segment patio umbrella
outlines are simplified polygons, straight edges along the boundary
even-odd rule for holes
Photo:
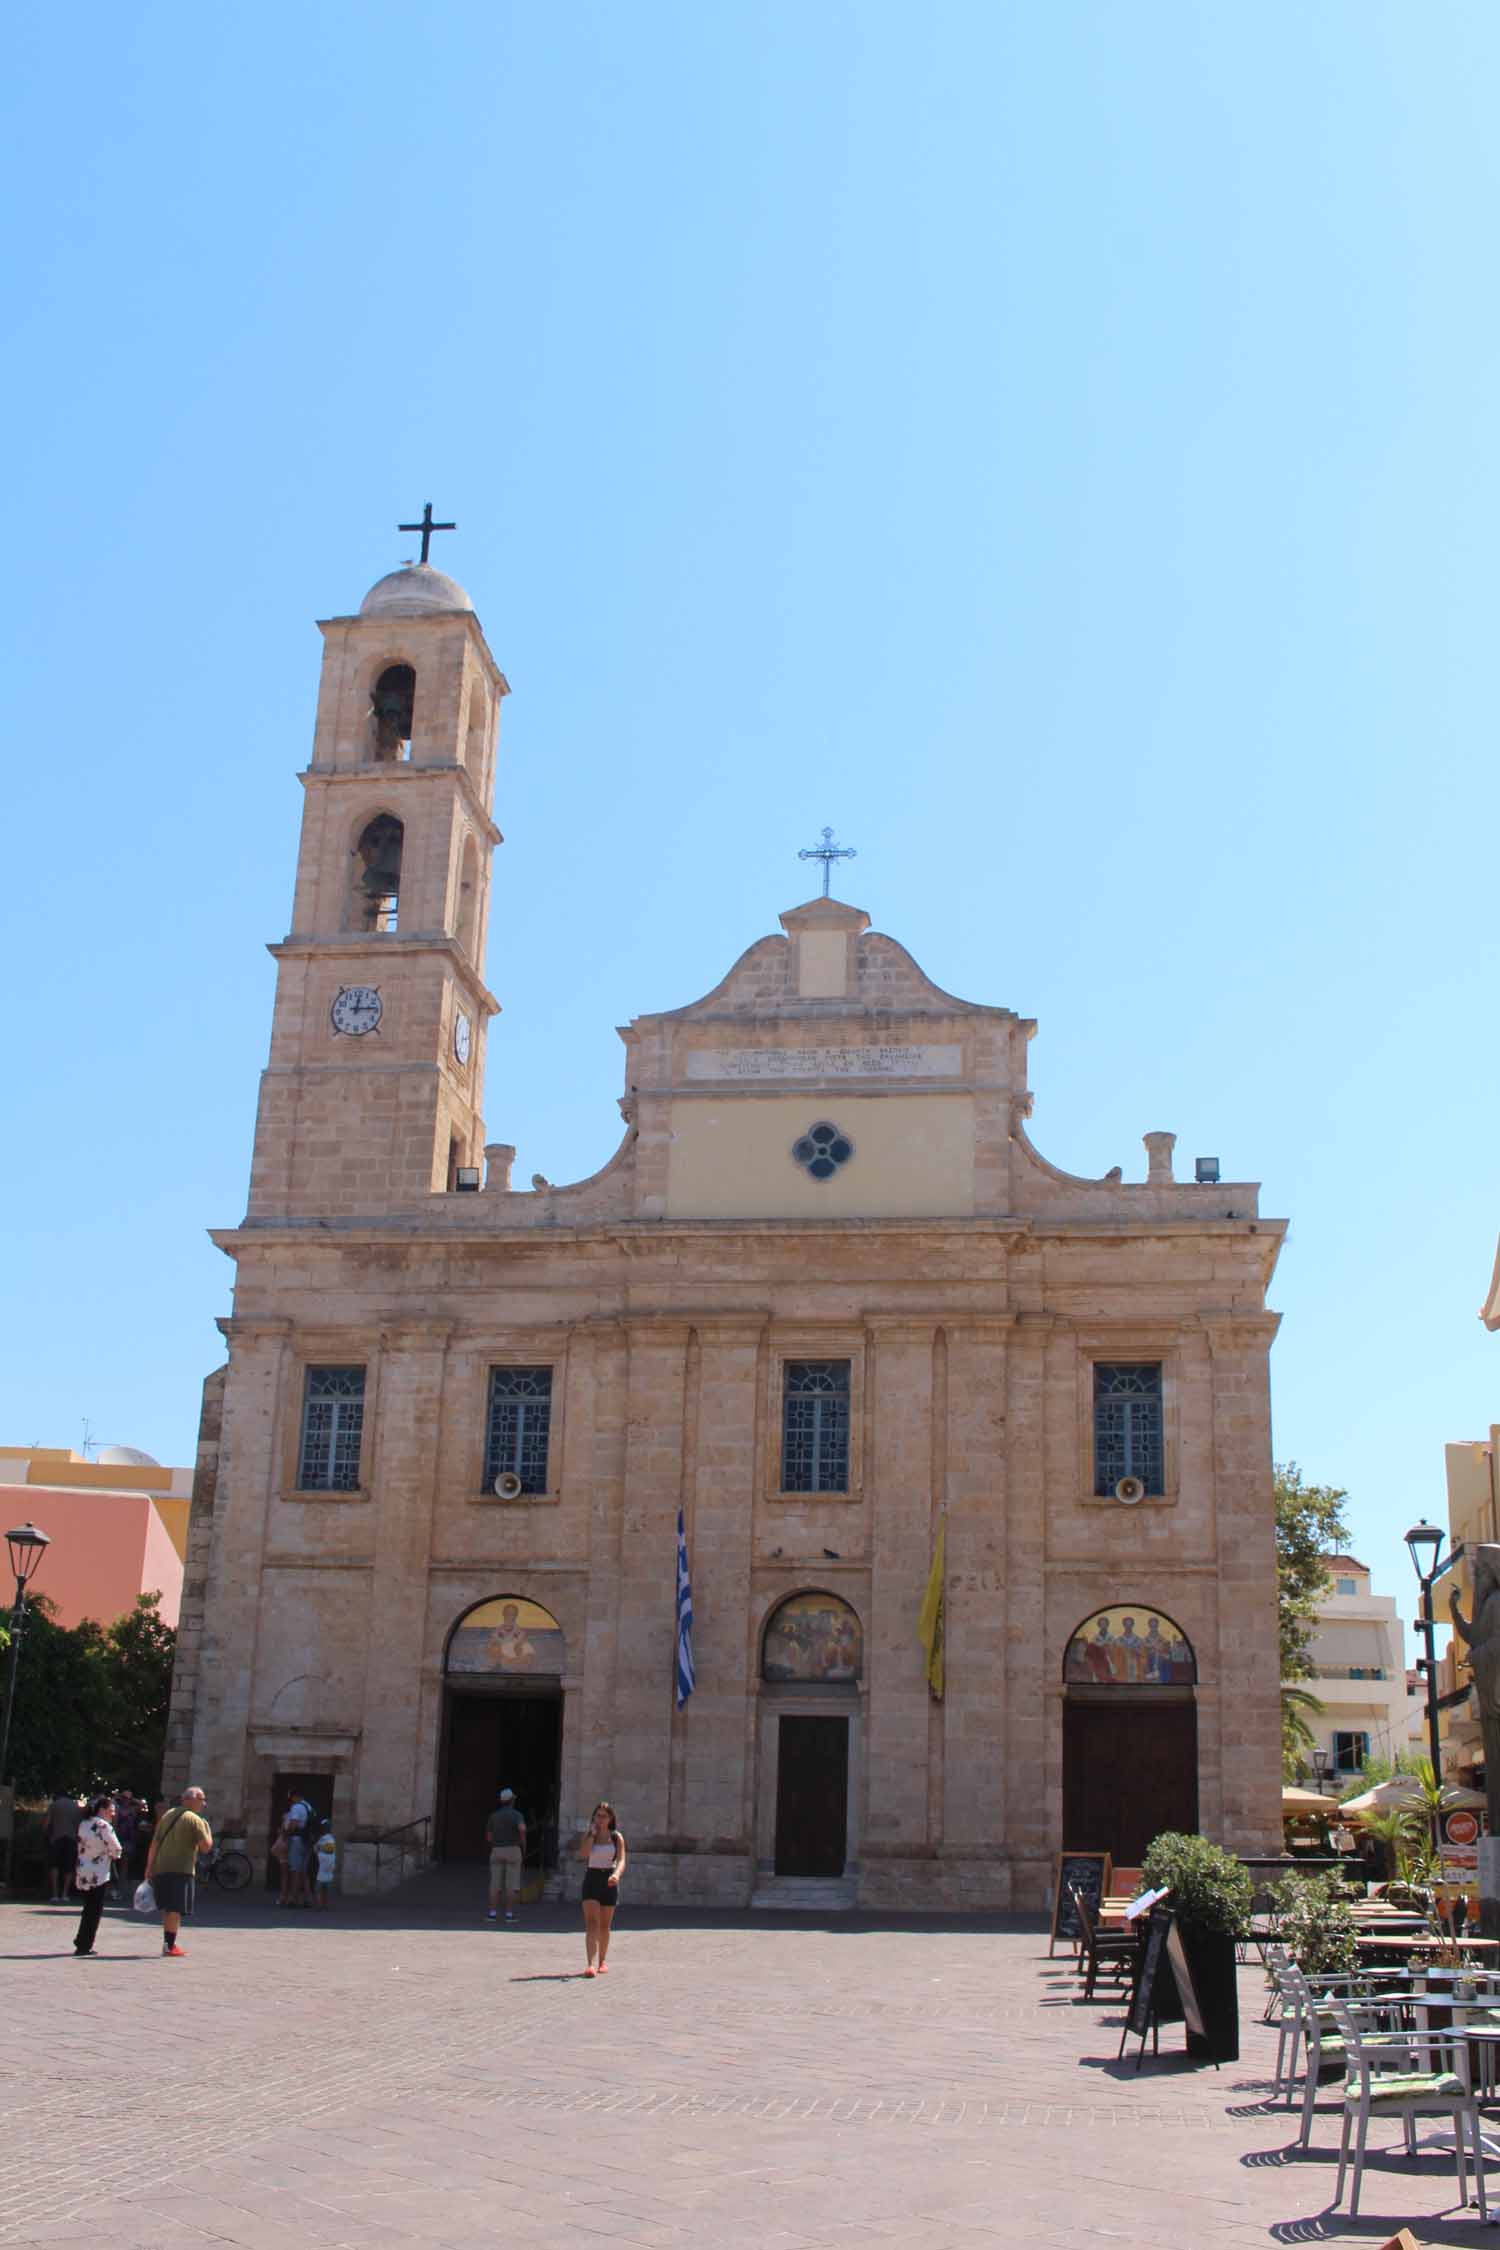
[[[1343,1803],[1340,1809],[1345,1816],[1357,1819],[1366,1814],[1395,1810],[1423,1811],[1426,1801],[1420,1783],[1411,1775],[1398,1775],[1380,1783]],[[1480,1793],[1455,1784],[1445,1785],[1441,1793],[1442,1809],[1479,1809],[1487,1801]]]
[[[1338,1812],[1340,1808],[1337,1798],[1315,1791],[1292,1786],[1284,1786],[1282,1792],[1283,1818],[1301,1815],[1319,1815]]]

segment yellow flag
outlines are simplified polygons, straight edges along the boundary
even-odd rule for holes
[[[935,1699],[943,1700],[945,1680],[945,1520],[940,1516],[931,1568],[918,1619],[917,1636],[926,1653],[926,1675],[929,1688]]]

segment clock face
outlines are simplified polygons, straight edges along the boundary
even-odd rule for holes
[[[374,1030],[382,1018],[382,1005],[378,989],[370,986],[341,987],[331,1007],[331,1021],[336,1032],[351,1036],[362,1036]]]
[[[466,1065],[471,1051],[471,1027],[469,1017],[461,1011],[455,1015],[453,1034],[453,1043],[455,1055],[460,1065]]]

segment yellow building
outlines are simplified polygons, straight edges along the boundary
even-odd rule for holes
[[[1450,1541],[1471,1548],[1500,1538],[1500,1488],[1495,1467],[1500,1429],[1492,1425],[1487,1441],[1452,1443],[1444,1447]],[[1444,1777],[1482,1787],[1484,1759],[1479,1719],[1471,1701],[1442,1710],[1440,1720]],[[1438,1690],[1444,1696],[1469,1686],[1471,1677],[1466,1650],[1456,1636],[1439,1663]],[[1446,1617],[1447,1589],[1458,1588],[1468,1610],[1472,1601],[1472,1574],[1462,1560],[1436,1589],[1439,1619]]]

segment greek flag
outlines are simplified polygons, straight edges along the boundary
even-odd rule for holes
[[[695,1688],[695,1673],[692,1643],[693,1610],[683,1510],[679,1508],[677,1522],[677,1578],[676,1601],[677,1631],[676,1654],[676,1706],[680,1710]]]

